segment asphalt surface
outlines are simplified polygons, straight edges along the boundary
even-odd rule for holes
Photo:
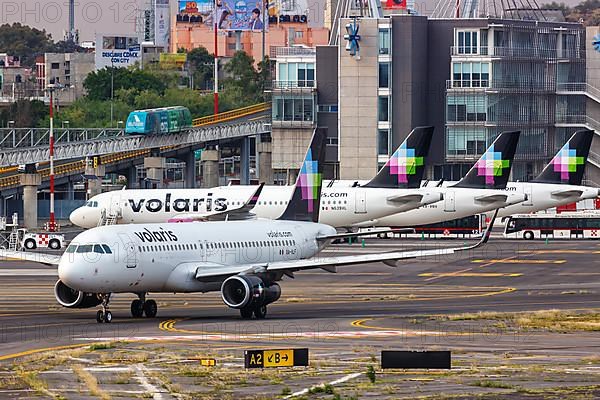
[[[53,286],[57,278],[55,269],[26,262],[0,261],[0,360],[11,360],[20,355],[58,346],[73,346],[107,340],[224,342],[264,344],[277,340],[291,340],[317,347],[342,342],[388,345],[394,340],[419,337],[421,346],[431,340],[438,344],[442,334],[433,326],[421,325],[418,332],[406,325],[412,318],[482,311],[509,312],[557,309],[575,310],[600,308],[600,256],[600,241],[571,241],[533,242],[492,239],[488,245],[471,253],[464,253],[442,259],[425,259],[406,262],[395,268],[379,264],[368,264],[339,269],[337,275],[319,270],[296,273],[296,279],[285,278],[281,283],[282,297],[277,303],[270,305],[267,319],[263,321],[241,319],[237,310],[228,309],[222,302],[218,293],[200,294],[149,294],[159,305],[158,317],[154,319],[131,319],[129,307],[135,295],[115,295],[110,303],[114,321],[110,324],[96,324],[95,309],[65,309],[58,305],[53,296]],[[364,245],[340,245],[326,251],[323,255],[348,254],[396,250],[400,247],[410,250],[423,246],[457,246],[463,243],[457,240],[431,241],[410,240],[406,241],[369,241]],[[585,343],[591,347],[600,346],[600,338],[594,337]]]

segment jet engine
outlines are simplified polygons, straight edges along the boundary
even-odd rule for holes
[[[63,307],[70,308],[90,308],[99,305],[102,301],[96,294],[90,293],[85,293],[71,288],[66,285],[59,279],[54,286],[54,293],[57,300]]]
[[[278,300],[281,294],[281,287],[276,283],[272,283],[268,285],[260,278],[256,276],[246,276],[238,275],[230,277],[224,281],[221,287],[222,298],[225,304],[232,308],[239,309],[251,307],[258,307],[265,306]]]

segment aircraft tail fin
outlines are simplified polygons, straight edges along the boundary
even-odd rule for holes
[[[455,185],[455,187],[493,189],[504,189],[508,181],[521,131],[502,132],[481,157],[469,171],[466,176]]]
[[[321,190],[325,157],[327,130],[326,128],[316,128],[299,173],[292,196],[280,220],[289,220],[318,222],[319,218]]]
[[[420,188],[425,168],[425,160],[428,155],[432,140],[434,127],[430,126],[424,127],[415,127],[405,140],[392,155],[385,165],[371,181],[364,185],[364,187],[387,188]]]
[[[574,133],[564,146],[558,152],[550,162],[533,182],[556,184],[560,184],[581,185],[586,164],[590,149],[591,143],[593,139],[594,131],[590,130],[581,130]]]

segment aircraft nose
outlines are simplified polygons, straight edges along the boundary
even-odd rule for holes
[[[59,263],[58,268],[58,275],[60,280],[68,286],[72,288],[76,288],[77,284],[80,280],[79,274],[77,273],[77,269],[73,260],[69,260],[66,254]]]
[[[85,209],[85,207],[80,207],[75,210],[70,214],[69,219],[71,222],[73,224],[83,228],[90,228],[94,226],[92,225],[90,226],[92,218],[89,214],[88,210]]]

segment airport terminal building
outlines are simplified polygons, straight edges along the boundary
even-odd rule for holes
[[[278,58],[277,91],[273,92],[273,148],[288,148],[302,136],[307,142],[312,126],[326,126],[329,130],[328,152],[329,160],[328,177],[347,179],[369,179],[415,126],[431,125],[435,127],[434,145],[430,154],[431,166],[427,173],[430,179],[459,180],[501,131],[522,130],[522,136],[513,172],[513,180],[530,180],[537,174],[574,131],[591,126],[585,110],[600,106],[586,94],[586,30],[578,23],[489,18],[441,19],[410,15],[392,15],[384,18],[358,18],[360,51],[355,55],[346,50],[345,29],[340,29],[338,45],[318,46],[314,58],[314,76],[299,89],[297,74],[294,81],[283,82]],[[591,165],[587,174],[590,181],[600,182],[600,169]],[[350,17],[342,20],[341,27],[354,22]]]

